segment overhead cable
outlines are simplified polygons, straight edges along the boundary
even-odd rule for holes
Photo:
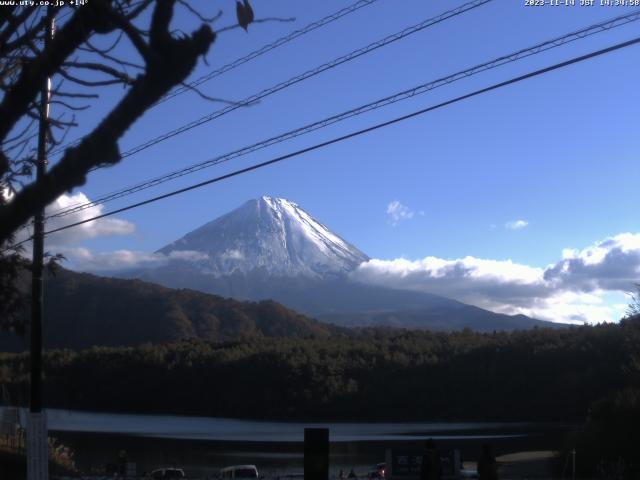
[[[585,37],[621,26],[640,19],[640,10],[639,10],[573,32],[491,60],[452,74],[418,85],[414,87],[306,125],[238,149],[142,182],[98,197],[92,201],[74,205],[52,214],[48,218],[65,216],[89,208],[115,200],[224,162],[231,160],[320,129],[345,120],[425,93],[440,87],[494,68],[549,50]]]

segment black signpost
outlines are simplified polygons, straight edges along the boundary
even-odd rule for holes
[[[329,476],[329,428],[305,428],[304,433],[304,480],[328,480]]]

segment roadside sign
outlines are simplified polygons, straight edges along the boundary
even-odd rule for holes
[[[418,450],[394,450],[390,450],[391,454],[391,461],[386,463],[388,464],[387,470],[392,476],[392,478],[400,477],[407,478],[419,478],[421,469],[423,452]]]
[[[386,451],[386,464],[387,466],[385,478],[405,480],[412,480],[420,478],[421,468],[424,450],[394,449],[390,449]],[[438,450],[437,454],[439,458],[441,469],[442,479],[450,479],[459,478],[461,467],[460,454],[459,450]]]

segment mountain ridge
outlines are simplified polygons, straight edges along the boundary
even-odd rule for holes
[[[79,350],[95,346],[135,346],[146,343],[162,343],[194,338],[215,341],[237,340],[243,338],[276,337],[328,337],[342,331],[338,327],[324,324],[290,309],[274,301],[244,302],[188,289],[174,289],[136,279],[109,278],[58,268],[56,274],[45,278],[43,336],[45,349],[68,348]],[[0,351],[21,351],[26,346],[14,335],[3,333],[0,337]]]
[[[404,328],[447,330],[470,328],[480,331],[507,330],[554,326],[551,322],[545,322],[521,315],[513,316],[493,312],[434,294],[372,285],[355,280],[349,274],[369,257],[308,214],[297,204],[286,199],[264,196],[247,202],[230,212],[207,223],[157,251],[169,259],[164,265],[122,273],[123,276],[138,278],[173,288],[187,288],[238,299],[254,301],[272,299],[306,315],[341,326],[392,326]]]

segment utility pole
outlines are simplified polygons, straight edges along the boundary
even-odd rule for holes
[[[31,320],[30,331],[30,409],[27,434],[27,480],[48,480],[48,443],[46,417],[42,410],[43,403],[42,392],[42,352],[43,280],[44,248],[44,207],[38,211],[34,217],[32,276]],[[40,106],[36,174],[36,183],[41,182],[46,170],[47,160],[47,136],[49,112],[50,90],[50,78],[46,77],[43,81],[41,88],[41,101]],[[54,34],[54,11],[52,6],[48,6],[46,13],[46,26],[43,55],[46,53]]]

